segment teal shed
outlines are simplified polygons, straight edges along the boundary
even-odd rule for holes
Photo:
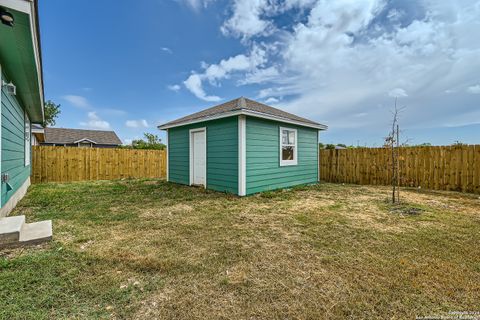
[[[0,152],[1,156],[0,167],[1,176],[0,199],[0,217],[7,216],[16,204],[25,194],[30,184],[31,162],[31,124],[41,124],[44,119],[44,105],[42,71],[40,44],[40,35],[38,26],[37,1],[12,0],[8,1],[0,0],[0,83],[1,87],[0,104],[1,109],[0,126]]]
[[[158,126],[167,132],[167,181],[188,185],[201,185],[205,188],[244,196],[264,191],[291,187],[296,185],[316,183],[319,178],[318,147],[320,130],[327,130],[326,126],[250,99],[242,97]]]

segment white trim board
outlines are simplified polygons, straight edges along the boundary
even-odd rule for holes
[[[320,180],[320,158],[319,145],[320,139],[318,131],[317,134],[317,144],[316,142],[317,150],[316,154],[317,164],[317,182],[321,181]]]
[[[166,180],[168,183],[169,179],[169,132],[167,128],[166,133]]]
[[[280,127],[279,130],[279,164],[281,167],[284,166],[293,166],[298,165],[298,133],[297,129],[293,128],[284,127]],[[283,160],[282,157],[282,149],[283,145],[282,140],[282,131],[284,130],[293,131],[295,134],[294,155],[294,160]]]
[[[246,196],[246,118],[243,114],[238,117],[238,196]]]
[[[268,114],[253,111],[249,110],[236,110],[234,111],[226,112],[219,114],[213,115],[208,117],[204,117],[185,122],[169,125],[161,125],[156,128],[160,129],[164,129],[163,130],[175,127],[207,121],[224,118],[232,116],[242,115],[249,116],[282,122],[286,123],[293,124],[305,127],[315,128],[319,130],[327,130],[328,126],[320,124],[317,125],[289,119]]]
[[[205,180],[204,187],[206,190],[207,186],[207,157],[208,159],[207,152],[207,129],[206,127],[203,127],[199,128],[189,129],[189,185],[193,185],[193,169],[194,165],[193,158],[193,141],[192,137],[194,132],[200,132],[204,131],[205,135],[205,142],[204,146],[205,150],[205,163],[204,174]]]

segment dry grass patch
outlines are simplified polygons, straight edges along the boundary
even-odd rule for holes
[[[390,195],[389,188],[327,184],[276,191],[243,198],[154,180],[108,182],[35,185],[15,212],[26,212],[29,220],[54,218],[55,240],[48,246],[18,254],[10,253],[0,258],[0,318],[46,318],[229,319],[279,319],[410,318],[422,315],[443,314],[450,311],[478,311],[480,266],[478,197],[455,193],[402,189],[401,196],[407,208],[419,208],[420,214],[408,214],[394,210],[386,201]]]

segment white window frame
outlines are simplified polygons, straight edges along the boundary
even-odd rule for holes
[[[25,110],[24,115],[24,166],[28,166],[30,165],[31,149],[31,124],[27,114]]]
[[[280,166],[287,166],[298,165],[298,134],[297,129],[286,127],[280,127],[279,132],[279,152]],[[283,144],[282,134],[283,130],[293,131],[295,135],[295,142],[293,145],[289,144]],[[283,146],[293,146],[294,148],[294,159],[292,160],[283,160],[282,157],[282,150]]]

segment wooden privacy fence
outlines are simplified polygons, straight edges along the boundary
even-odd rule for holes
[[[401,186],[418,187],[437,190],[451,190],[474,193],[480,193],[480,145],[463,146],[413,147],[399,147],[399,181]],[[331,150],[320,150],[320,176],[322,180],[329,182],[380,185],[390,185],[392,178],[392,170],[391,149],[385,148],[357,148],[353,149]]]
[[[42,146],[33,146],[32,165],[32,183],[47,182],[61,182],[91,180],[106,180],[126,178],[163,178],[166,174],[166,154],[165,150],[148,150],[109,148],[86,148],[64,147]]]

